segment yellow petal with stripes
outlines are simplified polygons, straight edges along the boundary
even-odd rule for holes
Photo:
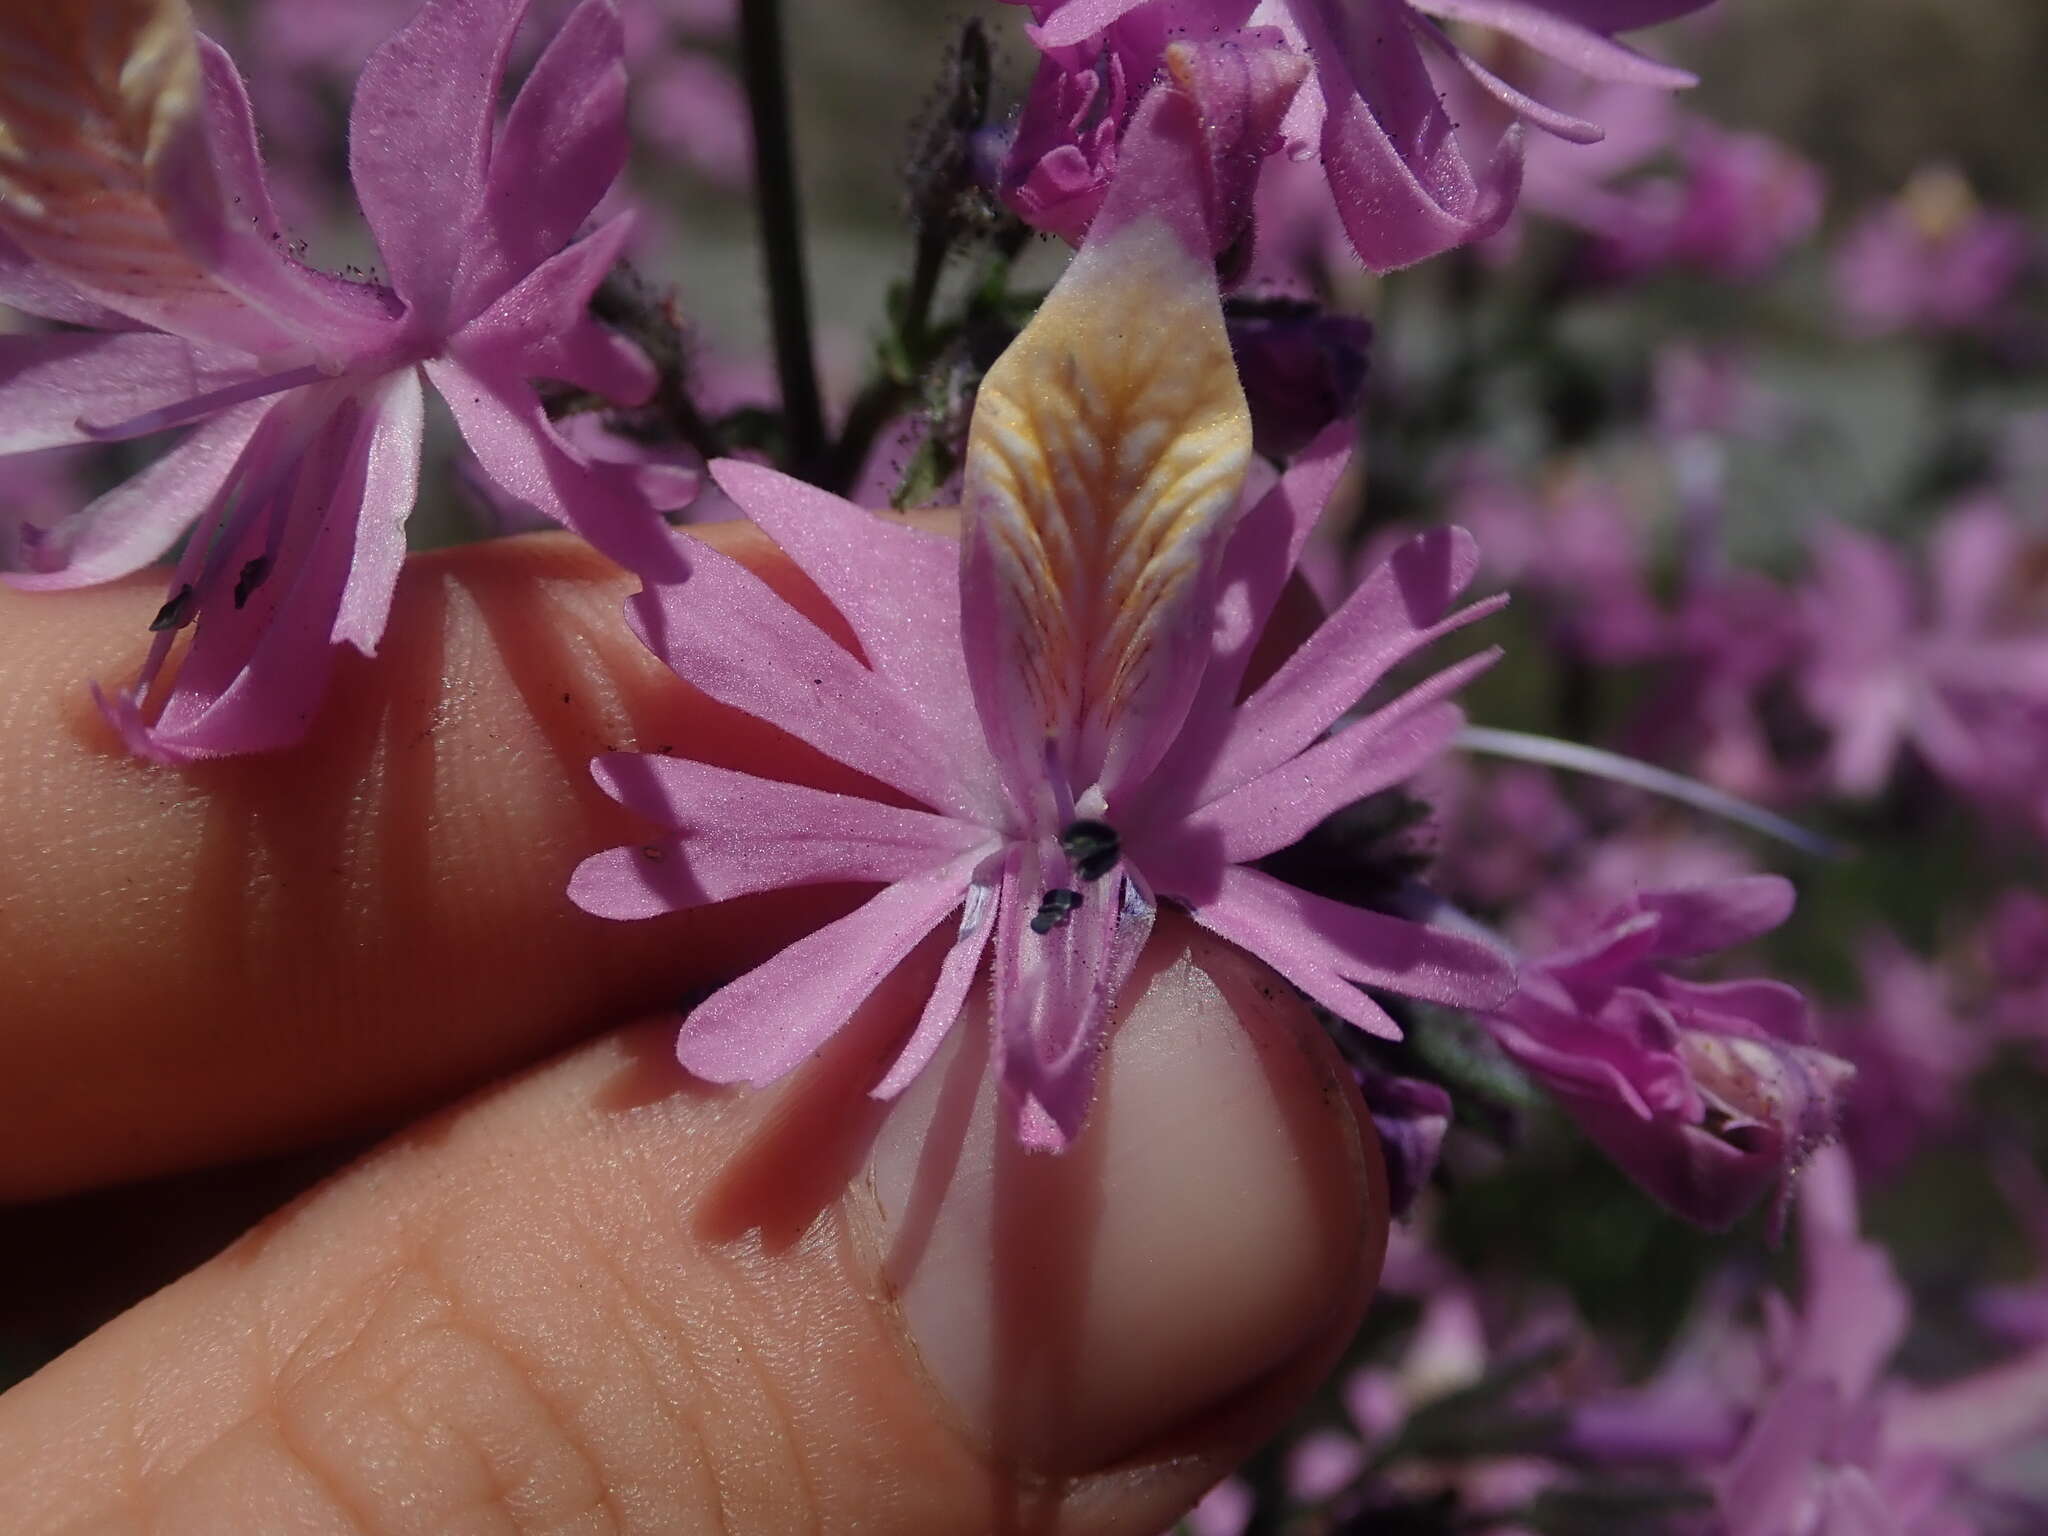
[[[76,286],[117,303],[129,297],[153,304],[231,301],[179,244],[158,201],[156,183],[168,161],[184,155],[183,168],[204,173],[202,75],[191,16],[184,0],[0,0],[0,228]]]
[[[1250,419],[1231,357],[1213,268],[1161,221],[1141,217],[1084,247],[1030,324],[984,378],[972,420],[965,468],[970,601],[987,601],[991,612],[964,615],[990,644],[969,647],[979,702],[997,757],[1019,770],[1051,753],[1078,793],[1114,766],[1120,727],[1151,708],[1172,711],[1176,680],[1187,675],[1188,647],[1207,643],[1206,581],[1234,513],[1251,449]]]

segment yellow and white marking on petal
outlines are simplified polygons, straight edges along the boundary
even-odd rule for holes
[[[203,134],[204,90],[192,19],[184,0],[0,0],[0,228],[83,289],[112,298],[184,299],[219,293],[215,282],[179,245],[154,194],[154,179],[188,135]]]
[[[1096,771],[1107,728],[1118,712],[1140,706],[1164,645],[1177,634],[1235,508],[1252,446],[1249,416],[1230,352],[1213,270],[1161,222],[1142,217],[1085,246],[1031,323],[993,367],[981,386],[968,443],[965,481],[972,536],[986,541],[994,572],[999,621],[1023,699],[1047,741],[1064,744],[1068,768]]]

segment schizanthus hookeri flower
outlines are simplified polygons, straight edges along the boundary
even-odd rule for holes
[[[1393,1028],[1361,984],[1461,1005],[1498,1001],[1512,980],[1500,954],[1471,940],[1311,895],[1250,867],[1342,805],[1405,778],[1446,744],[1462,718],[1447,698],[1490,654],[1444,671],[1332,736],[1324,733],[1396,665],[1486,608],[1449,609],[1476,564],[1469,539],[1450,531],[1427,534],[1395,553],[1269,680],[1244,693],[1249,658],[1343,456],[1329,437],[1248,512],[1239,495],[1251,450],[1249,417],[1232,365],[1202,215],[1186,196],[1205,150],[1194,100],[1166,84],[1140,109],[1123,171],[1088,244],[980,389],[967,448],[963,541],[886,524],[842,500],[762,468],[723,462],[713,475],[839,609],[861,649],[853,656],[731,560],[703,551],[685,584],[645,591],[629,607],[644,640],[694,687],[791,733],[910,802],[885,804],[658,756],[610,755],[594,766],[607,791],[672,832],[657,842],[599,853],[576,871],[572,897],[600,916],[638,917],[800,883],[863,881],[886,889],[701,1003],[682,1025],[681,1062],[711,1081],[765,1083],[800,1065],[900,961],[943,924],[956,932],[924,1014],[874,1091],[896,1093],[930,1061],[992,950],[998,1068],[1019,1133],[1035,1146],[1064,1145],[1086,1115],[1112,1006],[1163,901],[1254,953],[1334,1013],[1367,1030]]]
[[[1643,892],[1605,920],[1577,946],[1525,967],[1519,992],[1491,1020],[1495,1036],[1511,1057],[1554,1094],[1586,1134],[1649,1192],[1682,1216],[1712,1228],[1731,1224],[1774,1184],[1782,1185],[1834,1130],[1849,1064],[1814,1047],[1808,1004],[1792,987],[1765,979],[1699,983],[1670,974],[1672,964],[1748,941],[1779,925],[1793,909],[1792,887],[1777,876],[1746,876],[1685,889]]]
[[[1596,81],[1670,88],[1690,85],[1692,77],[1619,44],[1611,34],[1668,20],[1701,8],[1703,0],[1320,0],[1028,0],[1037,23],[1031,33],[1045,55],[1003,174],[1004,196],[1033,225],[1078,239],[1117,169],[1122,126],[1172,40],[1236,47],[1248,58],[1266,49],[1308,61],[1314,80],[1294,95],[1279,133],[1292,157],[1318,157],[1343,226],[1362,262],[1380,272],[1403,266],[1497,231],[1513,207],[1521,178],[1523,124],[1581,144],[1599,140],[1599,126],[1531,98],[1457,44],[1442,24],[1466,22]],[[1271,67],[1249,61],[1241,67],[1246,80],[1266,78]]]
[[[300,264],[288,250],[265,185],[242,81],[226,54],[194,33],[183,0],[93,0],[90,13],[10,1],[0,13],[9,64],[0,81],[0,303],[86,329],[0,338],[0,453],[197,427],[174,451],[63,523],[21,532],[26,568],[7,579],[35,590],[93,585],[148,565],[190,530],[141,675],[105,707],[135,751],[171,760],[277,747],[302,735],[338,645],[373,651],[384,629],[417,487],[426,379],[442,394],[479,462],[509,492],[650,575],[680,576],[681,559],[628,467],[593,462],[554,433],[529,380],[553,378],[629,403],[654,385],[648,361],[591,320],[586,305],[629,232],[622,218],[575,238],[626,155],[618,17],[607,0],[588,0],[568,18],[499,124],[496,97],[522,0],[431,0],[364,67],[350,124],[351,173],[389,282],[343,280]],[[179,630],[196,623],[196,637],[161,701],[143,714]]]
[[[1910,329],[1929,331],[1980,331],[1992,328],[2040,250],[2024,219],[1982,207],[1967,181],[1952,168],[1936,166],[1918,172],[1895,199],[1862,218],[1844,237],[1834,263],[1835,294],[1852,330],[1871,336]]]
[[[1829,1147],[1803,1179],[1801,1210],[1802,1297],[1799,1311],[1780,1306],[1767,1315],[1771,1375],[1738,1449],[1714,1477],[1718,1513],[1729,1536],[1811,1536],[1815,1533],[1870,1533],[1874,1536],[1955,1536],[1974,1531],[2043,1529],[2041,1497],[1995,1472],[1999,1461],[2038,1448],[2048,1423],[2048,1347],[2038,1347],[1971,1374],[1928,1386],[1906,1380],[1891,1363],[1912,1319],[1912,1302],[1883,1248],[1861,1236],[1854,1180],[1845,1151]]]
[[[1829,526],[1816,538],[1816,577],[1801,597],[1808,649],[1800,679],[1808,708],[1833,734],[1827,767],[1836,789],[1863,797],[1883,790],[1903,750],[1910,747],[1952,788],[2048,837],[2048,637],[2038,627],[2040,554],[2048,545],[1995,500],[1980,496],[1952,510],[1930,536],[1923,579],[1914,561],[1879,537],[1844,526]]]

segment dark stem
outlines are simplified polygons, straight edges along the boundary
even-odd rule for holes
[[[916,379],[899,377],[892,369],[884,368],[863,388],[850,407],[832,456],[826,487],[844,495],[857,479],[880,431],[915,395]],[[905,292],[898,321],[897,348],[915,372],[927,364],[930,313],[951,241],[946,231],[928,226],[919,233],[911,282]]]
[[[716,430],[704,416],[689,395],[682,374],[664,371],[651,405],[682,439],[707,460],[722,456],[726,449]]]
[[[789,469],[801,478],[817,480],[825,470],[825,429],[811,342],[811,322],[792,141],[779,0],[742,0],[739,17],[742,68],[754,139],[755,191],[777,370],[789,447]]]

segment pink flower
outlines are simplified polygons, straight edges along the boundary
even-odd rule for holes
[[[1973,1027],[1953,1004],[1950,985],[1942,970],[1909,952],[1891,933],[1881,931],[1866,937],[1858,956],[1863,1001],[1856,1008],[1833,1013],[1824,1021],[1823,1039],[1857,1069],[1847,1101],[1843,1132],[1860,1171],[1871,1177],[1895,1175],[1908,1163],[1926,1135],[1951,1126],[1962,1112],[1967,1083],[1987,1059],[1993,1041],[1989,1032]]]
[[[150,564],[190,530],[140,676],[102,705],[135,751],[169,761],[283,746],[304,733],[339,645],[374,651],[384,627],[417,486],[426,379],[441,393],[478,460],[503,489],[653,576],[680,576],[681,557],[628,467],[593,462],[554,432],[528,380],[552,378],[631,403],[653,385],[648,361],[587,316],[587,302],[629,233],[623,218],[575,238],[626,154],[618,18],[606,0],[579,6],[542,56],[502,123],[494,125],[501,68],[524,6],[517,0],[432,0],[366,64],[356,95],[350,140],[352,179],[389,273],[389,285],[334,278],[293,260],[268,199],[241,80],[224,52],[191,32],[181,5],[158,3],[103,6],[97,27],[59,10],[10,12],[47,70],[10,70],[0,88],[0,122],[27,153],[0,166],[0,302],[95,330],[0,338],[0,452],[197,426],[178,448],[39,539],[34,566],[7,579],[35,590],[93,585]],[[197,628],[160,701],[150,702],[178,629]]]
[[[1524,123],[1579,144],[1600,139],[1598,126],[1537,101],[1487,68],[1453,41],[1441,22],[1470,23],[1597,80],[1669,88],[1690,85],[1693,78],[1617,43],[1611,34],[1699,10],[1706,0],[1374,0],[1032,0],[1035,39],[1045,55],[1005,173],[1005,193],[1025,219],[1073,238],[1114,172],[1117,140],[1130,109],[1153,76],[1167,39],[1233,40],[1247,49],[1282,44],[1310,62],[1315,82],[1294,98],[1281,129],[1293,158],[1319,157],[1339,216],[1360,259],[1377,271],[1404,266],[1497,230],[1512,208],[1520,182]]]
[[[1677,140],[1674,171],[1633,180],[1620,192],[1595,245],[1594,260],[1600,268],[1622,276],[1674,267],[1692,267],[1734,282],[1763,275],[1818,228],[1823,206],[1823,184],[1817,168],[1767,135],[1729,131],[1703,119],[1687,120]]]
[[[1732,280],[1760,275],[1817,227],[1822,207],[1822,181],[1815,167],[1766,135],[1732,131],[1677,107],[1665,92],[1637,85],[1576,82],[1554,67],[1543,82],[1547,93],[1607,128],[1606,138],[1590,147],[1548,136],[1530,144],[1523,184],[1523,207],[1581,229],[1593,239],[1592,264],[1602,274],[1626,278],[1671,267],[1694,267]]]
[[[1826,530],[1817,544],[1815,580],[1803,597],[1810,652],[1801,680],[1808,707],[1833,734],[1829,768],[1836,788],[1849,795],[1870,796],[1883,788],[1901,751],[1910,744],[1943,779],[1992,808],[2014,814],[2048,836],[2048,641],[2035,618],[2028,553],[2037,546],[2000,504],[1980,499],[1951,512],[1930,538],[1925,595],[1906,558],[1876,536],[1838,525]]]
[[[1669,974],[1669,964],[1747,941],[1779,925],[1792,910],[1793,890],[1778,877],[1750,875],[1691,888],[1641,892],[1576,947],[1524,967],[1520,990],[1490,1021],[1502,1048],[1553,1094],[1589,1137],[1658,1200],[1688,1219],[1713,1228],[1731,1224],[1774,1184],[1784,1186],[1812,1151],[1832,1134],[1848,1064],[1811,1046],[1807,1004],[1793,988],[1767,979],[1696,983]]]
[[[1894,1536],[1961,1536],[1980,1528],[1971,1512],[1998,1457],[2037,1446],[2048,1425],[2048,1347],[1932,1387],[1909,1386],[1886,1371],[1911,1319],[1911,1302],[1883,1249],[1859,1236],[1855,1191],[1846,1153],[1832,1148],[1817,1156],[1803,1181],[1801,1249],[1804,1294],[1798,1314],[1780,1307],[1772,1316],[1777,1370],[1736,1453],[1716,1479],[1717,1502],[1729,1536],[1832,1536],[1836,1532]],[[2013,1529],[2038,1529],[2044,1512],[2039,1500],[2004,1497],[1981,1506],[2027,1520]]]
[[[2033,254],[2033,243],[2023,219],[1983,209],[1962,177],[1951,168],[1933,167],[1917,173],[1897,198],[1865,216],[1845,236],[1835,258],[1835,294],[1853,330],[1872,336],[1906,329],[1967,330],[1985,326],[2006,303]]]
[[[1580,471],[1559,476],[1536,492],[1476,465],[1456,490],[1453,517],[1473,529],[1485,552],[1489,573],[1507,587],[1537,599],[1559,649],[1609,665],[1639,661],[1661,652],[1668,643],[1668,624],[1649,588],[1651,553],[1644,521],[1621,488],[1601,477]]]
[[[570,885],[577,903],[605,917],[636,918],[781,886],[858,880],[885,887],[862,907],[731,983],[688,1015],[677,1045],[683,1066],[709,1081],[767,1083],[804,1062],[897,963],[942,925],[954,932],[926,1010],[874,1091],[894,1095],[931,1059],[993,949],[994,1021],[1005,1101],[1027,1143],[1062,1146],[1086,1115],[1111,1007],[1163,900],[1263,959],[1328,1009],[1370,1031],[1392,1028],[1362,984],[1459,1005],[1498,1000],[1511,981],[1502,956],[1474,941],[1311,895],[1249,867],[1342,805],[1405,778],[1444,746],[1462,718],[1447,696],[1493,656],[1453,666],[1332,736],[1323,733],[1395,665],[1487,608],[1449,609],[1476,564],[1469,539],[1442,531],[1405,546],[1269,680],[1239,699],[1251,651],[1343,457],[1330,437],[1247,511],[1239,494],[1251,453],[1248,415],[1231,364],[1203,218],[1184,195],[1205,151],[1193,99],[1167,84],[1138,113],[1118,181],[1084,250],[981,387],[968,438],[963,541],[880,522],[847,502],[760,467],[722,461],[712,475],[821,588],[859,643],[858,658],[808,623],[735,562],[704,550],[686,584],[645,591],[629,607],[647,644],[693,686],[794,735],[881,785],[887,799],[834,794],[661,756],[613,754],[593,770],[607,791],[669,832],[586,859]]]
[[[1118,167],[1120,141],[1154,77],[1169,73],[1200,105],[1203,154],[1195,163],[1196,179],[1184,192],[1202,206],[1212,255],[1236,244],[1252,220],[1252,194],[1262,160],[1279,147],[1282,120],[1308,72],[1306,63],[1281,46],[1278,32],[1236,32],[1220,27],[1188,29],[1155,3],[1115,23],[1101,39],[1046,46],[1047,56],[1034,80],[1016,136],[999,172],[1002,195],[1025,221],[1079,245],[1101,205]]]

